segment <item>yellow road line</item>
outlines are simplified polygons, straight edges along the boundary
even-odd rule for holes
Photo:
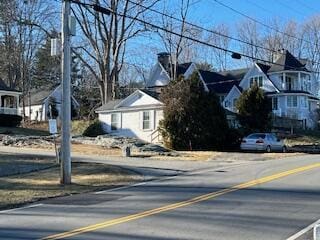
[[[135,220],[149,216],[172,210],[183,207],[193,204],[211,199],[229,193],[239,190],[244,189],[260,184],[265,183],[288,176],[294,174],[302,172],[320,167],[320,162],[315,164],[309,165],[282,172],[244,183],[228,188],[206,194],[184,201],[179,202],[161,207],[130,215],[110,220],[105,221],[100,223],[76,229],[70,231],[57,234],[42,238],[42,240],[53,240],[66,238],[77,235],[93,231],[104,228],[123,223]]]

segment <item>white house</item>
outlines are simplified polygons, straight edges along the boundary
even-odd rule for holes
[[[18,107],[19,105],[19,97],[21,94],[21,92],[7,86],[1,78],[0,81],[0,114],[17,115],[19,115]]]
[[[163,118],[162,111],[163,104],[159,100],[159,95],[158,93],[146,90],[137,90],[126,98],[122,100],[111,101],[97,109],[96,111],[99,115],[99,119],[103,124],[105,131],[114,135],[116,135],[139,138],[148,142],[160,142],[160,136],[158,130],[159,121]]]
[[[31,93],[27,97],[25,101],[25,116],[29,118],[30,120],[35,121],[45,121],[49,118],[50,112],[49,114],[49,109],[50,101],[53,101],[60,115],[61,110],[62,98],[62,89],[61,85],[59,85],[53,90],[39,90],[39,89],[31,91]],[[72,103],[75,108],[79,108],[79,104],[73,96],[72,97]],[[22,115],[23,109],[23,108],[22,104],[20,104],[19,111]]]
[[[198,72],[200,78],[204,84],[205,90],[213,92],[217,94],[223,107],[226,109],[227,120],[231,126],[237,127],[239,123],[235,122],[237,109],[235,107],[237,100],[243,91],[249,88],[255,83],[259,86],[272,101],[273,112],[275,116],[298,120],[302,121],[306,127],[311,128],[315,127],[317,121],[315,111],[318,107],[319,98],[318,97],[319,86],[306,61],[297,59],[289,51],[283,51],[279,57],[273,65],[267,65],[259,63],[255,63],[249,68],[236,69],[222,72],[216,72],[199,70],[194,63],[186,63],[177,65],[177,71],[178,75],[184,75],[187,79],[194,71]],[[163,105],[159,99],[160,90],[168,84],[170,80],[170,70],[169,55],[165,53],[160,53],[156,64],[151,70],[149,79],[144,90],[138,90],[126,98],[121,100],[113,101],[97,109],[100,121],[104,123],[106,131],[113,134],[131,137],[137,137],[146,141],[151,142],[159,141],[157,127],[162,117],[162,109]]]
[[[271,98],[272,104],[272,111],[275,116],[298,120],[302,121],[306,127],[311,128],[315,127],[317,121],[315,112],[318,107],[319,98],[318,97],[319,86],[314,75],[309,69],[305,61],[296,59],[289,51],[284,51],[274,64],[270,66],[259,63],[256,63],[250,68],[248,70],[240,81],[235,83],[232,88],[225,97],[223,103],[224,107],[232,112],[236,112],[235,105],[242,91],[248,89],[256,82],[260,88],[263,89],[267,96]]]

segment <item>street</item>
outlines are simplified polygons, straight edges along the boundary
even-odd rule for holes
[[[0,212],[0,239],[136,239],[168,240],[179,239],[241,239],[245,240],[258,239],[286,239],[310,224],[320,218],[320,196],[319,192],[320,174],[320,166],[319,155],[302,155],[289,158],[273,160],[244,162],[240,164],[217,163],[213,161],[199,162],[180,174],[159,178],[153,181],[139,183],[133,186],[99,192],[46,200],[24,208]]]

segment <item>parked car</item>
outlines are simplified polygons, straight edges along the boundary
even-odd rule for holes
[[[268,152],[277,151],[285,152],[288,150],[287,149],[283,141],[278,138],[275,134],[271,133],[253,133],[242,139],[240,147],[241,150],[260,151],[264,151]]]

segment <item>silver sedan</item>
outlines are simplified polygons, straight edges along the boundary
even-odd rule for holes
[[[278,138],[275,134],[271,133],[253,133],[242,139],[242,141],[240,147],[241,150],[260,151],[264,151],[268,152],[275,151],[279,151],[286,152],[287,149],[283,141]]]

